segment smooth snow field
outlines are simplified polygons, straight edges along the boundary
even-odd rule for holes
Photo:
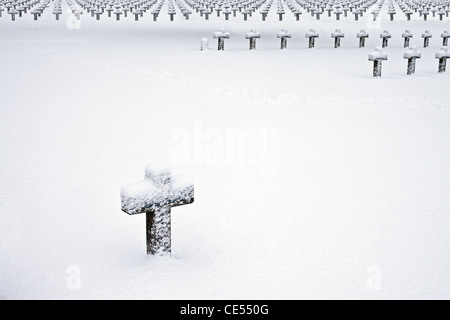
[[[118,20],[104,16],[98,21],[85,12],[78,23],[63,0],[60,21],[56,21],[51,7],[35,22],[31,13],[13,21],[4,11],[0,21],[0,299],[450,299],[450,71],[439,73],[435,54],[442,46],[441,34],[450,28],[450,17],[422,19],[416,13],[409,22],[399,10],[395,20],[389,21],[386,2],[380,22],[374,23],[369,11],[356,22],[352,14],[337,21],[324,15],[319,22],[304,10],[299,22],[287,9],[283,21],[278,21],[275,1],[265,22],[257,11],[247,22],[240,15],[227,21],[213,14],[207,22],[195,12],[187,21],[179,13],[170,23],[166,2],[156,23],[149,12],[137,21],[131,16]],[[188,175],[195,183],[195,203],[172,209],[172,257],[146,256],[145,214],[131,216],[121,211],[120,187],[143,179],[147,162],[168,162],[174,175]],[[381,78],[374,78],[368,56],[381,42],[380,35],[385,29],[391,33]],[[407,76],[402,34],[408,28],[414,35],[410,42],[421,52],[414,75]],[[230,33],[223,51],[218,51],[213,33],[223,28]],[[252,29],[262,34],[251,52],[245,35]],[[305,35],[312,28],[319,34],[315,49],[309,49]],[[358,48],[357,33],[364,28],[369,34],[365,48]],[[283,51],[277,33],[285,29],[292,35]],[[336,50],[331,33],[339,29],[346,35]],[[424,49],[422,35],[428,29],[432,34],[429,47]],[[201,38],[209,38],[209,50],[200,51]]]

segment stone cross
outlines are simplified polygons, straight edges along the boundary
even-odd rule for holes
[[[340,46],[340,39],[344,37],[345,36],[344,33],[342,33],[340,29],[336,29],[331,35],[331,37],[335,39],[334,49],[335,48],[339,48]]]
[[[280,5],[277,9],[277,14],[279,18],[279,21],[282,21],[283,20],[283,16],[285,13],[284,9],[281,5],[281,8]]]
[[[409,31],[411,30],[406,30],[405,33],[402,34],[402,36],[404,39],[404,48],[409,47],[410,39],[413,38],[413,34]]]
[[[396,13],[395,9],[392,8],[388,10],[388,13],[390,17],[390,21],[393,21],[394,19],[394,17]]]
[[[332,7],[328,7],[329,8],[326,8],[327,13],[328,11],[328,17],[331,17],[331,12],[335,9]]]
[[[262,17],[262,21],[265,21],[268,14],[269,10],[265,9],[263,9],[260,13]]]
[[[340,17],[343,11],[339,8],[336,8],[334,11],[335,17],[336,15],[336,20],[338,20],[339,22],[340,18]]]
[[[231,10],[229,8],[225,8],[223,11],[224,17],[225,15],[225,20],[229,20],[229,15],[231,14]]]
[[[250,31],[250,32],[246,34],[245,38],[248,39],[249,39],[250,43],[250,47],[249,45],[250,50],[255,50],[256,48],[256,39],[260,38],[261,37],[260,33],[253,30]]]
[[[116,9],[114,12],[114,13],[116,16],[116,20],[118,21],[120,20],[120,16],[122,13],[123,12],[119,9]]]
[[[176,12],[174,8],[169,8],[168,13],[170,21],[174,21],[174,17],[176,14]]]
[[[153,21],[157,21],[157,19],[159,15],[160,12],[159,9],[154,9],[151,13],[153,17]],[[138,19],[138,15],[137,14],[136,19]]]
[[[205,20],[209,20],[209,16],[211,13],[211,12],[207,10],[205,11],[204,12]]]
[[[416,59],[420,59],[421,57],[421,53],[419,52],[415,46],[411,46],[404,54],[404,58],[409,60],[408,61],[407,70],[407,74],[410,75],[415,73]]]
[[[450,37],[450,33],[448,31],[444,31],[441,35],[441,36],[443,39],[443,46],[448,46],[448,40]]]
[[[131,215],[146,213],[146,226],[147,254],[166,256],[171,254],[171,208],[187,204],[194,202],[194,185],[189,179],[179,176],[171,176],[170,168],[163,164],[150,164],[146,167],[144,180],[139,182],[122,187],[121,192],[121,207],[124,212]]]
[[[14,8],[13,8],[8,11],[10,12],[8,12],[11,16],[12,21],[15,21],[16,14],[17,15],[20,13]]]
[[[113,9],[114,10],[111,6],[106,9],[106,10],[108,13],[108,17],[111,17],[112,13]]]
[[[390,33],[388,32],[390,31],[385,30],[380,34],[380,38],[382,39],[382,46],[383,48],[388,46],[388,39],[392,37]]]
[[[357,39],[358,37],[360,39],[359,44],[359,48],[364,48],[365,46],[365,39],[369,37],[369,35],[365,30],[361,30],[358,34],[357,32]]]
[[[439,67],[438,72],[441,73],[445,72],[446,70],[446,60],[450,58],[450,52],[448,47],[447,46],[443,46],[436,54],[434,58],[439,59]]]
[[[53,13],[55,16],[56,20],[59,20],[59,16],[62,15],[62,9],[58,8],[58,9],[55,8],[53,12]]]
[[[230,37],[230,33],[225,31],[223,30],[225,29],[220,29],[219,31],[215,32],[214,31],[213,38],[218,39],[218,49],[219,51],[223,51],[224,49],[224,39],[229,39]]]
[[[423,40],[424,38],[424,48],[428,47],[429,45],[429,39],[432,38],[432,35],[429,30],[426,30],[422,35]]]
[[[241,12],[243,16],[244,21],[247,21],[248,20],[248,16],[249,16],[251,11],[247,9],[242,10]]]
[[[292,37],[290,36],[292,36],[287,30],[283,29],[277,34],[277,38],[280,38],[281,40],[281,49],[286,49],[287,47],[287,39]]]
[[[408,22],[409,21],[411,20],[411,17],[413,13],[411,10],[408,10],[404,12]]]
[[[33,14],[34,18],[34,20],[38,20],[38,16],[40,16],[40,11],[36,9],[34,10],[33,11],[32,9],[31,14]]]
[[[315,30],[314,29],[310,29],[305,35],[306,38],[309,38],[309,48],[314,48],[315,44],[315,38],[318,38],[319,36],[319,34],[315,32]]]
[[[374,10],[371,12],[373,16],[373,21],[376,21],[377,19],[379,14],[379,10],[375,10],[377,9]]]
[[[102,11],[100,10],[95,10],[96,20],[100,20],[101,14],[102,16]]]
[[[387,60],[388,56],[383,50],[382,47],[376,47],[374,51],[368,56],[369,61],[373,61],[374,62],[373,67],[373,76],[376,77],[381,77],[382,67],[382,62],[383,60]]]

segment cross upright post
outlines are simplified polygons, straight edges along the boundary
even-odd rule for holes
[[[121,192],[121,207],[124,212],[130,215],[146,213],[146,230],[147,254],[165,256],[170,256],[171,252],[171,208],[174,207],[192,203],[194,202],[194,185],[189,179],[179,176],[172,176],[170,168],[164,164],[150,164],[146,166],[145,177],[142,181],[122,187]]]

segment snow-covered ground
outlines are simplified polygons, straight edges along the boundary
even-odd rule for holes
[[[368,13],[356,23],[352,15],[339,21],[324,17],[318,22],[305,12],[298,22],[288,13],[282,22],[277,21],[274,5],[266,23],[258,16],[244,22],[241,17],[226,21],[213,15],[209,22],[195,14],[187,22],[177,15],[172,23],[165,13],[154,23],[149,13],[137,22],[131,17],[117,21],[103,17],[99,22],[85,14],[74,30],[71,15],[66,13],[57,22],[49,10],[36,22],[30,14],[13,22],[7,17],[0,17],[0,298],[18,299],[129,298],[161,299],[450,298],[450,100],[449,95],[450,73],[437,74],[438,63],[434,56],[441,45],[440,33],[450,28],[450,18],[424,20],[417,15],[409,22],[398,14],[395,21],[372,22]],[[145,256],[145,215],[129,216],[120,210],[120,187],[142,179],[146,163],[161,160],[171,163],[174,174],[187,174],[195,180],[195,203],[172,209],[172,258]],[[386,29],[392,33],[381,78],[373,78],[368,54],[381,43],[379,34]],[[412,42],[422,53],[414,76],[406,76],[402,33],[409,28],[414,34]],[[223,27],[232,34],[221,53],[211,34]],[[251,28],[262,33],[254,51],[249,51],[245,35]],[[280,40],[275,36],[283,28],[292,33],[287,50],[279,50]],[[320,35],[315,49],[307,49],[306,32],[313,27]],[[345,34],[340,49],[334,49],[331,33],[339,27]],[[364,49],[359,49],[356,34],[362,28],[371,34]],[[428,29],[433,35],[429,48],[422,48],[421,34]],[[200,38],[209,37],[211,51],[200,51]]]

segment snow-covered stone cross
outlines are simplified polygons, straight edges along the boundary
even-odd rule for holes
[[[406,30],[405,33],[402,34],[402,36],[404,39],[404,48],[409,47],[410,39],[413,38],[413,35],[410,30]]]
[[[248,39],[249,39],[250,44],[249,47],[250,50],[255,50],[256,48],[256,39],[260,38],[261,37],[260,33],[253,30],[252,30],[246,34],[245,38]]]
[[[14,8],[13,8],[9,10],[8,13],[9,15],[10,13],[12,21],[15,21],[16,18],[15,17],[20,13]]]
[[[359,38],[359,48],[364,48],[365,46],[365,39],[369,37],[369,35],[366,31],[362,29],[358,34],[357,32],[357,38]]]
[[[390,31],[385,30],[380,34],[380,38],[382,39],[382,46],[383,48],[388,46],[388,39],[392,37],[392,35],[388,32]]]
[[[424,39],[424,48],[428,47],[429,45],[429,39],[432,38],[432,35],[430,31],[428,30],[427,30],[422,34],[422,38]]]
[[[277,38],[280,38],[281,40],[281,49],[286,49],[287,47],[287,39],[292,37],[291,33],[284,29],[283,29],[278,33],[277,34]]]
[[[407,74],[410,75],[415,73],[416,59],[420,59],[421,58],[421,54],[422,53],[418,52],[417,47],[413,46],[411,46],[404,54],[404,58],[409,60],[408,61],[407,70]]]
[[[411,19],[412,14],[413,16],[413,11],[409,10],[406,10],[404,13],[407,19],[407,21],[410,21]]]
[[[309,41],[308,48],[314,48],[315,44],[315,38],[318,38],[319,36],[319,34],[315,32],[315,30],[314,29],[310,29],[305,35],[306,38],[309,38]]]
[[[394,8],[390,8],[389,10],[388,8],[388,13],[390,17],[390,21],[394,21],[394,17],[396,13],[395,9]]]
[[[142,181],[122,187],[121,192],[121,207],[124,212],[131,215],[146,213],[146,224],[147,254],[166,256],[171,254],[171,208],[187,204],[194,202],[194,186],[190,179],[182,176],[171,176],[171,170],[166,164],[160,163],[147,165],[145,171],[145,177]]]
[[[448,31],[444,31],[441,35],[441,38],[443,38],[443,46],[448,46],[448,40],[450,37],[450,33]]]
[[[445,72],[446,70],[446,60],[450,58],[450,52],[448,47],[447,46],[443,46],[435,55],[435,59],[439,59],[439,67],[438,72],[441,73]]]
[[[335,17],[336,15],[336,20],[339,21],[340,19],[340,17],[343,12],[338,6],[334,11]]]
[[[373,61],[374,62],[373,67],[373,76],[376,77],[381,77],[382,67],[382,62],[383,60],[387,60],[388,56],[386,52],[385,53],[381,47],[376,47],[374,51],[368,56],[369,61]]]
[[[222,51],[223,49],[224,51],[224,39],[229,39],[230,37],[230,33],[225,31],[224,29],[220,29],[219,31],[213,33],[213,38],[218,39],[218,50]]]
[[[334,44],[334,48],[339,48],[340,46],[340,41],[342,37],[343,39],[345,35],[344,34],[340,29],[336,29],[331,35],[331,37],[335,39]]]

